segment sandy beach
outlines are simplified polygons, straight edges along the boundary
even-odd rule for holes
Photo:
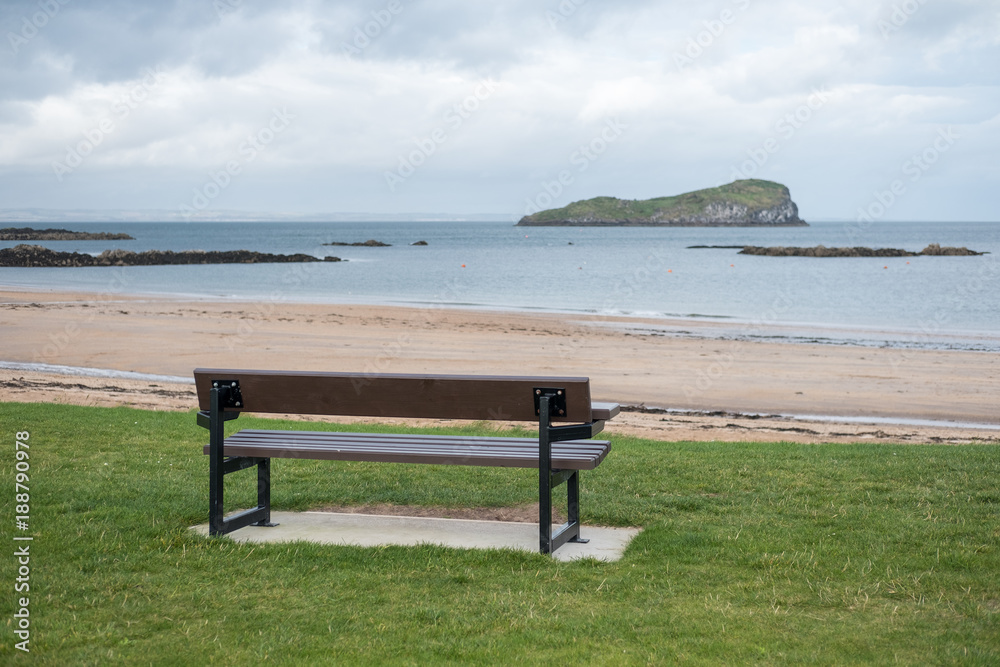
[[[966,351],[920,350],[713,338],[713,323],[684,321],[685,336],[664,335],[641,325],[664,324],[663,320],[422,308],[270,302],[255,303],[55,292],[0,291],[0,320],[4,334],[0,361],[102,369],[187,378],[197,366],[371,372],[575,375],[591,377],[594,398],[647,408],[649,413],[629,409],[608,425],[608,432],[629,433],[666,440],[745,440],[750,441],[959,443],[1000,441],[1000,429],[926,424],[922,421],[1000,426],[1000,359],[993,353]],[[128,405],[156,409],[189,410],[195,408],[193,386],[164,377],[153,380],[83,376],[0,367],[0,401],[45,401],[95,405]],[[789,419],[787,415],[825,417]]]

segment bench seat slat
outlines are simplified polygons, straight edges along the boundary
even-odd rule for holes
[[[419,463],[538,468],[538,445],[537,440],[462,436],[430,436],[366,433],[291,431],[270,431],[252,429],[239,432],[224,441],[225,456],[245,456],[283,458],[302,458],[353,461]],[[608,441],[585,440],[552,443],[552,466],[557,469],[590,470],[597,467],[611,449]]]
[[[514,438],[481,436],[381,433],[377,432],[321,431],[293,431],[258,429],[245,429],[229,437],[249,437],[260,434],[267,438],[279,433],[291,438],[303,437],[340,438],[348,439],[353,438],[363,439],[368,438],[389,442],[398,442],[403,443],[408,441],[429,442],[474,442],[479,441],[488,442],[493,441],[506,443],[512,445],[520,444],[537,447],[537,438]]]
[[[478,443],[474,447],[461,444],[431,444],[409,443],[405,445],[367,442],[359,443],[355,441],[341,440],[328,442],[321,440],[252,439],[229,442],[225,445],[227,454],[235,447],[291,447],[341,449],[360,449],[376,452],[393,451],[402,453],[423,452],[447,454],[457,456],[471,456],[494,455],[530,457],[537,461],[538,449],[499,447]],[[577,459],[581,461],[588,461],[602,455],[606,449],[592,446],[587,448],[569,449],[553,449],[553,455],[565,459]]]
[[[307,454],[330,452],[325,458],[336,459],[351,452],[359,456],[367,456],[371,459],[353,459],[360,460],[382,461],[385,456],[416,457],[430,456],[456,464],[484,464],[485,460],[496,459],[506,465],[512,465],[511,461],[519,460],[523,462],[519,467],[537,467],[538,456],[537,451],[500,449],[484,447],[474,450],[458,447],[406,447],[373,445],[366,443],[363,447],[353,443],[322,444],[318,443],[290,443],[279,441],[259,443],[238,443],[227,445],[224,450],[226,455],[284,458],[303,457]],[[591,469],[604,458],[605,450],[594,449],[584,452],[553,452],[553,466],[560,469]]]
[[[531,448],[498,446],[488,443],[422,443],[416,442],[403,444],[339,439],[328,441],[321,439],[252,438],[229,441],[225,444],[227,452],[234,447],[274,447],[279,446],[342,449],[362,449],[375,451],[423,452],[453,453],[459,455],[493,454],[504,455],[530,456],[537,460],[538,448]],[[563,447],[553,449],[553,455],[585,461],[601,456],[607,449],[592,443],[587,446],[580,446],[571,448]]]
[[[247,429],[227,438],[227,444],[239,442],[249,444],[258,440],[270,442],[277,438],[284,442],[308,444],[318,439],[323,443],[332,444],[338,442],[377,442],[396,447],[404,447],[414,444],[418,445],[445,446],[472,448],[487,446],[513,450],[538,451],[538,440],[531,438],[512,438],[481,436],[440,436],[428,435],[309,431],[278,431]],[[587,451],[591,448],[595,451],[603,450],[602,442],[588,439],[553,443],[553,448],[566,447],[567,451]]]
[[[360,432],[297,431],[253,429],[246,429],[226,438],[227,443],[231,441],[258,438],[266,439],[299,440],[321,439],[325,442],[348,441],[385,443],[393,446],[397,445],[404,446],[409,443],[471,447],[479,444],[510,449],[529,449],[537,452],[539,442],[534,438],[516,438],[484,436],[407,434],[395,434]],[[589,445],[599,449],[599,441],[587,439],[552,443],[553,448],[564,447],[571,449],[586,449]]]
[[[249,456],[279,458],[295,458],[368,462],[440,464],[441,465],[469,465],[524,468],[535,468],[538,464],[537,458],[524,456],[493,454],[468,454],[460,455],[441,452],[424,452],[406,453],[396,450],[374,451],[370,449],[332,449],[325,447],[302,445],[283,446],[277,445],[272,447],[262,446],[248,446],[225,447],[225,456]],[[552,463],[553,469],[578,470],[589,470],[595,468],[595,464],[586,465],[577,459],[561,459],[553,454]]]

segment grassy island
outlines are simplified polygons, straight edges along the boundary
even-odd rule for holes
[[[540,211],[524,217],[518,222],[518,226],[803,226],[807,224],[798,217],[798,208],[791,198],[787,187],[779,183],[758,179],[736,180],[726,185],[675,195],[642,200],[629,200],[605,196],[574,202],[562,208]]]

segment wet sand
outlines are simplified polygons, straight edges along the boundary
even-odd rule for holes
[[[668,413],[625,412],[607,426],[609,432],[632,433],[664,440],[786,440],[802,442],[998,442],[1000,430],[908,424],[912,420],[1000,425],[1000,357],[990,352],[900,349],[718,339],[714,323],[683,321],[684,336],[666,335],[634,325],[665,324],[664,320],[449,309],[269,302],[257,303],[47,292],[0,291],[1,361],[128,371],[189,379],[195,367],[219,367],[370,372],[571,375],[590,376],[595,399],[673,411]],[[0,400],[61,402],[91,405],[128,405],[156,409],[189,410],[195,407],[192,386],[181,382],[73,376],[0,368]],[[778,415],[821,415],[845,418],[840,421],[789,419]]]

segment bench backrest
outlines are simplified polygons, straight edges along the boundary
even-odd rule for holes
[[[578,377],[552,377],[331,373],[320,372],[216,369],[196,369],[194,373],[200,410],[210,410],[210,392],[213,381],[238,380],[244,404],[238,409],[250,412],[352,416],[436,418],[447,419],[537,421],[534,396],[536,388],[558,388],[565,392],[565,415],[553,415],[552,421],[589,422],[596,418],[608,418],[592,410],[589,379]]]

